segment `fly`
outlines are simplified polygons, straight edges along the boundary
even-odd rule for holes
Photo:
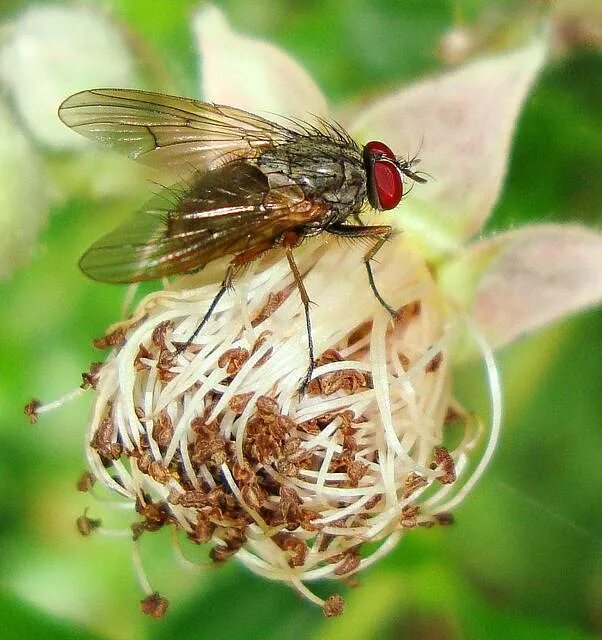
[[[301,387],[303,391],[313,372],[314,356],[309,308],[310,301],[292,251],[307,237],[325,232],[344,237],[374,240],[364,257],[369,283],[380,304],[395,317],[395,310],[384,301],[376,286],[370,262],[392,233],[390,225],[364,225],[358,216],[367,205],[378,211],[396,208],[404,193],[403,176],[420,183],[426,180],[411,169],[419,161],[399,159],[386,144],[372,140],[361,148],[339,124],[321,119],[314,124],[294,119],[285,119],[286,126],[236,108],[167,95],[128,89],[94,89],[71,95],[59,108],[59,118],[74,131],[110,146],[147,165],[176,174],[178,181],[160,192],[120,226],[95,242],[80,259],[79,266],[88,277],[102,282],[132,283],[192,272],[223,256],[232,256],[216,296],[183,349],[192,343],[242,269],[276,246],[283,247],[303,303],[308,337],[310,364]],[[166,209],[166,203],[175,199],[175,203]]]

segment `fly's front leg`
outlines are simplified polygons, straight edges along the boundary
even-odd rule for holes
[[[375,296],[379,302],[390,314],[394,318],[398,317],[395,309],[384,300],[377,288],[370,262],[388,239],[389,239],[393,231],[391,227],[383,225],[367,226],[339,225],[331,225],[326,230],[330,233],[349,238],[374,238],[375,241],[372,247],[368,250],[364,256],[364,262],[367,272],[370,286]]]

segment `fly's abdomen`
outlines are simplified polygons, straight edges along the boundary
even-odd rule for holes
[[[366,197],[366,175],[361,155],[357,149],[351,146],[325,140],[306,137],[293,143],[281,145],[264,152],[258,159],[258,166],[268,178],[271,189],[285,185],[296,184],[302,189],[307,199],[327,204],[335,215],[335,219],[341,221],[361,207]]]

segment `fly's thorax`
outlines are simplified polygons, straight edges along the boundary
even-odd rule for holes
[[[342,221],[352,213],[360,209],[366,197],[366,173],[360,151],[353,146],[319,138],[305,137],[294,142],[273,147],[262,154],[258,159],[258,166],[268,178],[271,189],[285,185],[296,184],[302,189],[307,199],[327,204],[335,214],[336,221]]]

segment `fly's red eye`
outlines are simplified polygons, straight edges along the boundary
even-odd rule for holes
[[[382,142],[372,141],[366,144],[364,148],[364,161],[366,166],[368,181],[368,194],[371,205],[380,210],[388,210],[396,207],[399,203],[403,194],[403,184],[400,172],[395,163],[395,156],[390,148]]]
[[[399,172],[396,166],[390,162],[384,161],[375,161],[373,168],[373,177],[379,204],[379,209],[386,210],[392,209],[398,205],[403,194],[403,183]]]
[[[389,147],[383,143],[378,141],[372,141],[365,144],[365,149],[377,160],[379,156],[383,156],[392,160],[395,160],[395,155]]]

